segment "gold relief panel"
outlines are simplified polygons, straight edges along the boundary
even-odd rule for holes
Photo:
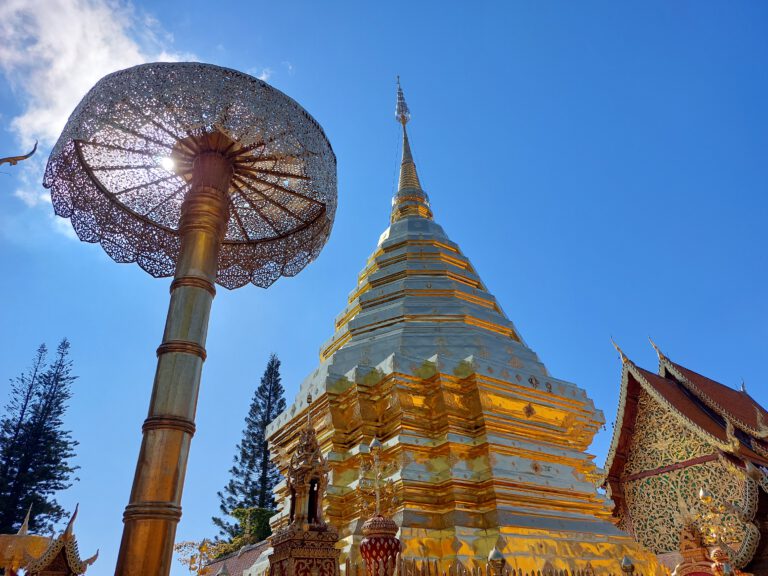
[[[671,413],[643,391],[638,400],[637,419],[629,449],[629,455],[623,472],[626,476],[674,464],[712,453],[713,449],[681,425]]]
[[[698,495],[700,487],[704,487],[714,494],[714,501],[732,503],[742,508],[747,504],[744,500],[745,488],[743,477],[732,474],[716,460],[660,474],[630,481],[624,483],[627,513],[632,518],[625,520],[625,525],[631,523],[632,532],[643,545],[658,555],[679,550],[679,536],[685,525],[686,517],[705,512]],[[740,536],[735,540],[740,541],[747,534],[747,530],[741,522]]]

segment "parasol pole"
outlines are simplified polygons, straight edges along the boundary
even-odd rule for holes
[[[171,291],[169,308],[162,343],[157,351],[158,359],[148,416],[143,425],[143,437],[129,503],[124,512],[124,527],[115,576],[162,575],[170,572],[177,523],[181,517],[181,498],[191,439],[195,430],[194,420],[203,364],[206,356],[205,345],[210,311],[215,292],[218,256],[229,216],[227,192],[233,172],[231,161],[217,152],[204,152],[194,159],[191,188],[182,205],[179,228],[181,247]]]

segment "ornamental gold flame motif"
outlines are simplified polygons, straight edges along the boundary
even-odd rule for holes
[[[197,404],[209,317],[216,283],[231,289],[250,283],[266,288],[281,276],[294,276],[316,257],[328,238],[336,207],[335,155],[320,125],[293,100],[261,81],[233,70],[197,63],[154,63],[115,72],[100,80],[75,109],[49,158],[44,181],[57,214],[69,218],[81,241],[96,242],[117,262],[136,262],[153,276],[174,276],[165,330],[157,354],[157,369],[130,498],[124,514],[124,530],[115,573],[120,576],[169,574],[176,526],[181,516],[181,498]]]
[[[358,490],[361,517],[367,517],[391,514],[399,503],[396,490],[391,476],[400,469],[395,461],[382,461],[382,443],[376,437],[368,447],[369,453],[361,457]]]
[[[703,512],[696,513],[691,520],[699,529],[703,543],[708,546],[719,546],[730,551],[730,558],[736,556],[736,552],[731,549],[727,544],[742,540],[742,524],[749,521],[748,513],[729,502],[715,502],[713,494],[703,486],[699,491],[699,498],[704,508]]]

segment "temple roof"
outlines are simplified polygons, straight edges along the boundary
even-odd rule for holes
[[[242,576],[244,572],[253,566],[265,550],[269,549],[269,542],[266,540],[256,543],[247,545],[238,550],[217,559],[206,566],[208,573],[215,576],[227,574],[231,576]]]
[[[70,570],[74,574],[80,575],[85,573],[88,567],[96,561],[99,554],[98,550],[93,556],[84,560],[80,557],[77,540],[74,531],[74,522],[77,516],[78,510],[77,505],[65,529],[60,536],[52,540],[43,554],[28,564],[25,568],[26,573],[31,574],[43,571],[52,563],[57,556],[63,555]]]
[[[665,374],[683,383],[685,387],[704,403],[724,418],[728,418],[734,425],[751,435],[761,437],[768,437],[768,431],[765,427],[765,422],[768,422],[768,412],[761,406],[744,390],[736,390],[724,385],[673,362],[661,355],[660,362],[665,370]]]
[[[756,410],[766,413],[748,394],[735,390],[672,362],[659,351],[659,368],[657,374],[637,366],[620,351],[623,366],[620,399],[613,437],[605,467],[605,479],[612,489],[614,500],[621,500],[619,483],[626,461],[637,418],[638,402],[641,392],[645,392],[665,408],[686,428],[712,447],[713,455],[721,457],[743,468],[748,461],[764,467],[768,465],[768,441],[749,431],[751,425],[757,433],[759,428]]]
[[[58,556],[62,555],[70,571],[74,574],[83,574],[91,564],[95,562],[98,557],[98,552],[88,559],[82,560],[79,553],[77,541],[74,532],[74,523],[77,513],[77,506],[65,529],[59,537],[53,538],[29,534],[28,529],[30,515],[29,511],[17,535],[0,535],[0,568],[15,570],[23,568],[26,574],[33,574],[44,571]]]

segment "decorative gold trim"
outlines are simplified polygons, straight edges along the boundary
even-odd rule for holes
[[[207,355],[205,348],[199,344],[191,341],[171,340],[162,343],[157,350],[157,356],[168,353],[185,353],[195,355],[199,357],[205,362]]]
[[[143,424],[142,429],[143,432],[156,429],[174,429],[187,433],[191,436],[195,435],[196,427],[194,421],[184,418],[176,416],[153,416],[146,419]]]
[[[148,519],[165,520],[173,522],[178,522],[182,515],[182,511],[181,507],[167,502],[160,501],[154,502],[148,501],[135,504],[129,504],[126,508],[123,515],[123,521],[134,520],[146,520]]]
[[[622,374],[619,398],[619,402],[611,442],[606,459],[604,468],[605,472],[597,481],[600,485],[605,485],[609,480],[613,463],[624,426],[625,408],[626,408],[628,381],[628,373],[627,364],[622,361]]]
[[[214,283],[197,276],[186,276],[184,277],[177,278],[172,281],[169,289],[171,293],[178,288],[183,287],[189,287],[200,288],[205,290],[215,297],[216,295],[216,289]]]

